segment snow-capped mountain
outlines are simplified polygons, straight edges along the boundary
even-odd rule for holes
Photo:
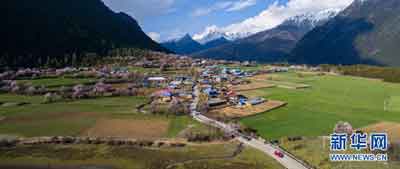
[[[214,25],[206,28],[204,32],[196,34],[192,38],[202,44],[204,44],[210,41],[223,37],[228,40],[233,41],[239,39],[246,38],[258,32],[252,32],[244,30],[245,31],[237,32],[227,31]],[[320,11],[316,13],[307,13],[291,17],[283,22],[282,24],[302,24],[305,26],[311,26],[311,29],[312,28],[329,19],[334,17],[340,12],[344,9],[341,8],[331,8],[333,9],[328,9]],[[361,1],[363,0],[358,0]]]
[[[264,62],[271,62],[284,61],[285,58],[296,45],[299,40],[303,38],[304,35],[316,27],[324,24],[328,21],[336,16],[342,9],[328,9],[330,10],[325,10],[315,13],[307,13],[288,18],[279,25],[274,28],[266,30],[256,33],[244,38],[238,39],[231,43],[198,52],[192,55],[198,57],[210,57],[218,59],[245,60],[254,60]]]
[[[299,26],[303,25],[308,26],[315,27],[324,23],[328,20],[334,17],[342,11],[344,9],[338,8],[331,8],[333,9],[328,9],[320,11],[316,13],[311,13],[311,12],[291,17],[285,20],[282,24],[283,25],[291,25],[295,24]]]
[[[355,64],[374,64],[382,66],[391,66],[396,67],[400,66],[400,57],[398,57],[400,40],[400,24],[399,20],[400,4],[400,0],[355,0],[351,5],[326,24],[316,28],[303,37],[292,51],[288,60],[289,62],[305,64],[340,64],[344,65]]]
[[[194,35],[193,38],[195,40],[202,44],[218,39],[223,37],[224,38],[230,41],[233,41],[237,39],[243,38],[248,36],[252,34],[249,32],[226,32],[217,27],[218,26],[212,25],[214,26],[207,27],[205,31],[201,33],[197,34]]]

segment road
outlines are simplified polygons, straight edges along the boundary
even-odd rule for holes
[[[283,166],[288,169],[311,169],[308,167],[298,159],[297,159],[288,153],[284,151],[278,147],[273,145],[269,143],[266,143],[262,140],[255,139],[238,132],[237,130],[226,124],[210,118],[206,117],[196,110],[197,105],[199,101],[198,97],[200,93],[200,90],[198,86],[193,86],[193,96],[194,98],[190,108],[191,112],[191,116],[196,120],[200,122],[220,129],[227,133],[232,133],[238,141],[261,151],[270,156],[279,162]],[[279,151],[283,153],[285,157],[279,157],[274,154],[275,151]]]

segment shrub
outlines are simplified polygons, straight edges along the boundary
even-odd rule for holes
[[[25,93],[29,95],[33,95],[37,94],[37,90],[36,87],[32,86],[28,87],[25,91]]]
[[[61,96],[58,95],[54,93],[48,93],[44,95],[44,101],[43,101],[45,104],[52,103],[62,100]]]
[[[340,121],[335,125],[334,132],[335,133],[345,133],[349,135],[351,135],[353,133],[353,129],[351,124],[347,122]]]

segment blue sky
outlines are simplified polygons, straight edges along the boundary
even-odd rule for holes
[[[252,33],[275,26],[288,17],[304,12],[321,10],[332,7],[341,7],[348,4],[353,0],[260,0],[103,0],[109,7],[115,11],[123,11],[134,17],[139,23],[143,30],[157,40],[162,41],[179,37],[187,33],[192,35],[201,33],[208,27],[213,25],[224,31],[238,32],[243,31],[249,31]]]

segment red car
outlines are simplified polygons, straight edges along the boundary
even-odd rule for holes
[[[285,157],[283,156],[285,155],[281,152],[277,150],[273,153],[278,157],[281,158]]]

